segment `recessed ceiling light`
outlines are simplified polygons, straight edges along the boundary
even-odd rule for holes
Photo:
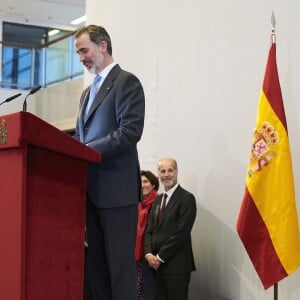
[[[54,29],[48,32],[48,36],[52,36],[60,32],[60,30]]]
[[[86,21],[86,15],[80,17],[76,19],[75,19],[70,22],[72,25],[77,25]]]

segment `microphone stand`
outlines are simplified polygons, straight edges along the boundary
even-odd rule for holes
[[[27,98],[29,94],[27,94],[24,100],[23,105],[23,112],[27,112]]]
[[[41,87],[42,86],[36,86],[38,87],[33,88],[26,96],[23,103],[23,112],[26,112],[27,110],[27,98],[28,96],[33,94],[38,91]]]

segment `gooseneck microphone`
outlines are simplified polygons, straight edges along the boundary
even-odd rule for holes
[[[4,103],[9,102],[18,97],[21,96],[21,93],[17,93],[19,94],[16,94],[8,98],[2,102],[0,104],[1,105]]]
[[[26,96],[24,100],[23,107],[23,112],[26,112],[27,110],[27,98],[28,96],[33,94],[37,92],[41,87],[40,85],[36,87],[31,90]]]
[[[31,95],[38,91],[40,88],[41,90],[41,86],[40,85],[32,89],[29,93],[29,95]]]

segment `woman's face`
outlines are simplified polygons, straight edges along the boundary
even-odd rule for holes
[[[141,175],[142,186],[143,198],[145,198],[153,191],[154,187],[151,183],[147,178],[148,177],[142,176]]]

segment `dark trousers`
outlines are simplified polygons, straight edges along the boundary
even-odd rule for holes
[[[137,262],[137,300],[156,300],[154,282],[153,271],[145,260],[145,259],[140,260],[142,261]]]
[[[89,287],[91,296],[91,300],[136,300],[136,268],[134,252],[135,248],[137,221],[137,204],[121,207],[104,209],[95,207],[90,201],[87,201],[87,218],[86,222],[88,246],[86,258],[86,281],[85,286]]]
[[[84,283],[83,296],[83,300],[90,300],[94,299],[92,297],[90,288],[89,283],[87,276],[87,268],[86,264],[87,256],[87,252],[88,248],[86,247],[85,247],[85,258],[84,275]]]
[[[156,300],[188,300],[188,292],[191,275],[191,273],[168,274],[163,274],[162,270],[158,269],[155,274],[155,280],[157,297]]]

